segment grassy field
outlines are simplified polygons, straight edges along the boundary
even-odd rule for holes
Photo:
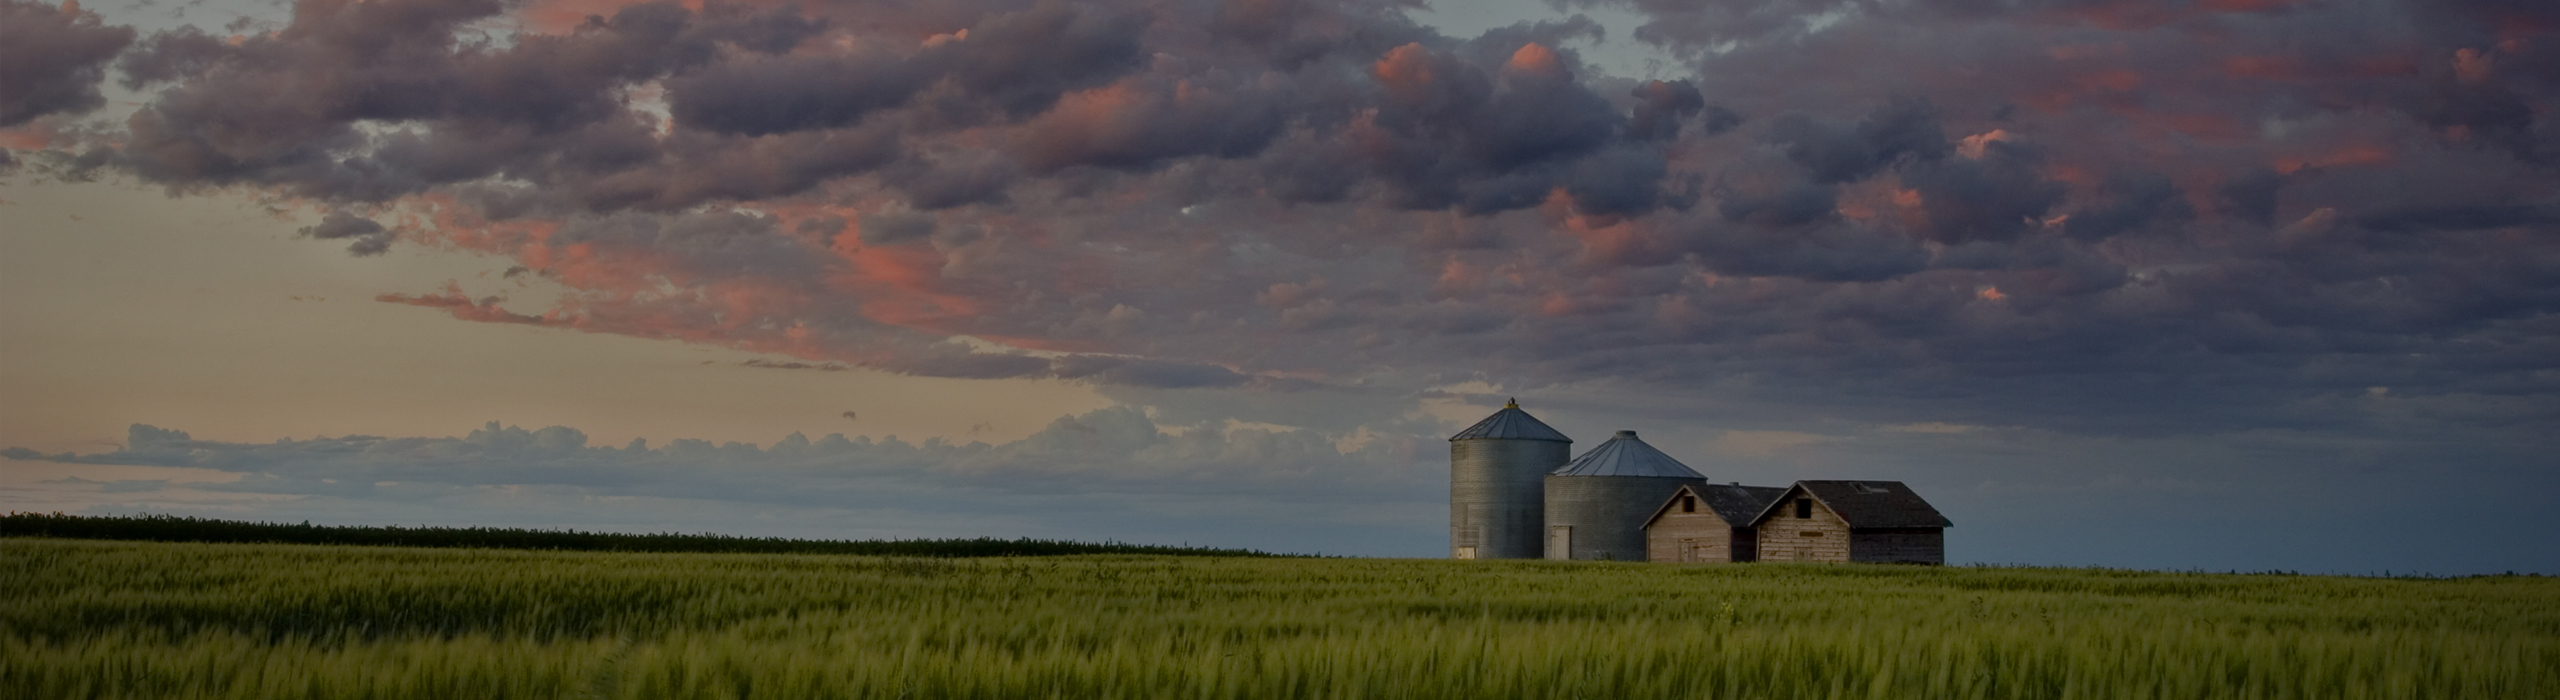
[[[1114,556],[916,560],[832,555],[607,553],[93,541],[0,537],[0,686],[10,698],[108,698],[1021,698],[2560,698],[2560,579],[2526,577],[2414,580],[2034,569],[1755,564],[1712,565]]]

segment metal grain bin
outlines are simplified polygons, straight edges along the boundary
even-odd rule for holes
[[[1499,411],[1451,438],[1450,553],[1456,559],[1514,559],[1537,558],[1542,554],[1544,477],[1570,459],[1571,439],[1521,410],[1515,399]]]
[[[1635,431],[1620,430],[1613,437],[1544,478],[1544,556],[1548,559],[1646,561],[1646,544],[1642,524],[1680,484],[1704,483],[1705,477],[1637,438]]]

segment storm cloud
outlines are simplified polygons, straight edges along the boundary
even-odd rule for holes
[[[0,128],[17,126],[48,115],[82,113],[102,107],[106,100],[98,87],[106,73],[106,67],[137,35],[131,28],[104,25],[97,14],[84,11],[75,2],[57,6],[17,0],[0,0],[0,84],[8,87],[0,96]]]
[[[2401,397],[2483,397],[2480,421],[2560,422],[2560,170],[2560,11],[2536,2],[1568,2],[1641,16],[1631,38],[1672,59],[1656,77],[1614,76],[1584,57],[1608,32],[1582,16],[1446,37],[1388,3],[1316,0],[1206,2],[636,3],[579,11],[476,0],[303,2],[286,27],[228,39],[184,29],[139,37],[72,10],[11,3],[12,27],[61,25],[59,46],[11,43],[0,69],[43,89],[11,92],[7,124],[93,109],[108,57],[147,104],[71,136],[11,140],[12,160],[69,177],[127,177],[181,193],[248,192],[328,212],[310,237],[349,241],[358,255],[415,243],[499,256],[561,289],[550,309],[514,308],[487,289],[396,290],[381,297],[464,318],[739,347],[803,360],[947,377],[1053,377],[1157,391],[1331,387],[1409,393],[1454,380],[1490,379],[1512,388],[1613,386],[1668,393],[1712,390],[1892,423],[1933,411],[2052,430],[2153,435],[2263,428],[2354,431],[2365,418],[2340,407],[2380,386]]]

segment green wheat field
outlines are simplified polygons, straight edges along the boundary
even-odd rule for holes
[[[11,698],[2239,698],[2560,698],[2560,579],[2511,576],[2429,580],[2013,568],[1763,564],[1691,565],[1099,555],[946,559],[804,554],[611,553],[252,544],[162,543],[0,537],[0,690]]]

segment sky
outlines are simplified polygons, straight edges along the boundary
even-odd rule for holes
[[[837,538],[1044,537],[1403,557],[1446,554],[1446,438],[1511,399],[1589,448],[1625,428],[1717,481],[1903,480],[1948,515],[1950,562],[2326,573],[2560,573],[2560,306],[2560,6],[2541,0],[1570,0],[1488,3],[1322,0],[896,1],[0,0],[0,509],[352,524],[475,525]]]

